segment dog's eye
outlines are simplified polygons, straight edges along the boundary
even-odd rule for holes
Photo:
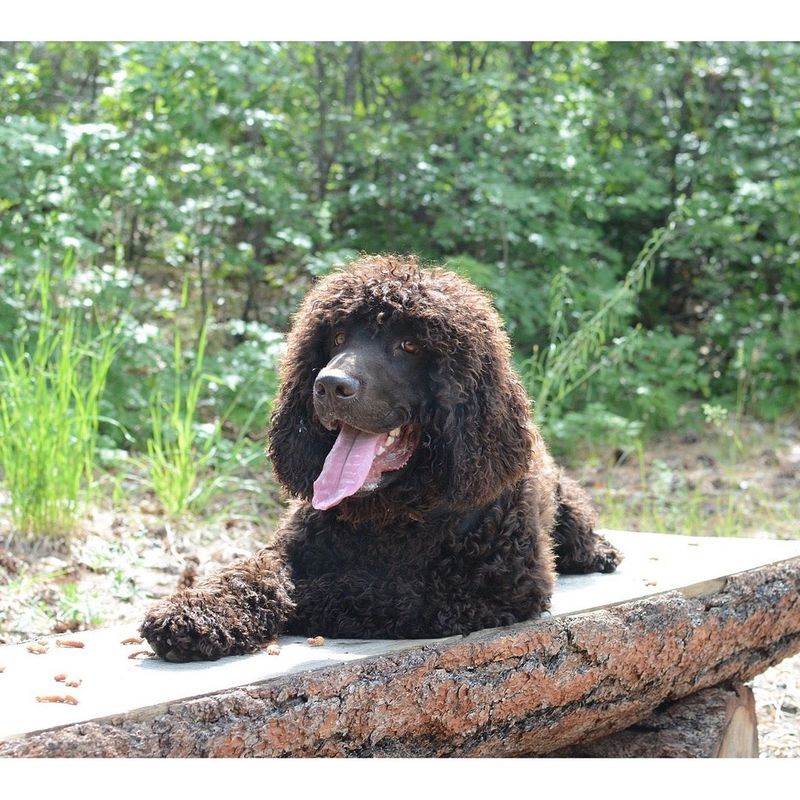
[[[410,340],[402,340],[400,343],[400,349],[407,353],[411,354],[415,354],[419,351],[419,347],[414,341]]]
[[[345,333],[342,331],[338,331],[335,335],[333,341],[335,346],[339,347],[344,343],[345,339]]]

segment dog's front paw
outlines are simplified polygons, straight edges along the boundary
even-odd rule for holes
[[[248,648],[246,639],[232,609],[212,595],[196,590],[187,590],[160,601],[148,611],[140,628],[141,633],[149,643],[157,655],[166,660],[180,662],[199,660],[215,660],[223,656],[252,651],[256,646]]]
[[[609,573],[615,571],[618,565],[623,559],[622,553],[603,537],[598,537],[598,541],[595,549],[593,563],[593,571],[603,573]]]

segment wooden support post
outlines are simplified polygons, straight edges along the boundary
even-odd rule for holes
[[[579,744],[548,754],[553,757],[614,758],[758,758],[758,738],[754,696],[750,688],[740,683],[709,688],[657,709],[653,714],[623,731],[586,744]]]

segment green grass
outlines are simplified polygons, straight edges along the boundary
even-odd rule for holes
[[[171,397],[165,401],[160,390],[156,390],[150,397],[150,413],[153,433],[147,443],[146,467],[153,490],[168,514],[175,516],[185,511],[195,495],[201,472],[209,460],[208,448],[201,449],[198,442],[196,423],[197,404],[207,380],[203,370],[207,341],[207,324],[202,325],[194,361],[187,380],[184,375],[182,339],[177,324],[174,333],[173,360],[173,388]],[[186,301],[186,287],[184,287],[183,306]]]
[[[100,401],[116,346],[114,331],[108,330],[93,333],[81,318],[82,309],[56,307],[50,273],[44,269],[38,276],[34,297],[25,300],[39,303],[40,315],[37,329],[27,322],[11,347],[0,354],[0,466],[10,499],[12,521],[19,531],[30,536],[67,535],[73,531],[82,505],[89,499],[93,486]]]
[[[224,413],[203,432],[198,419],[198,406],[204,390],[213,376],[205,373],[204,368],[208,338],[208,326],[204,323],[201,328],[191,368],[187,371],[184,366],[186,358],[178,325],[174,329],[171,396],[165,400],[158,388],[150,397],[152,434],[147,444],[147,456],[144,462],[152,489],[165,511],[174,518],[188,511],[203,512],[214,496],[227,491],[233,486],[244,489],[246,484],[235,477],[237,470],[264,456],[260,449],[254,450],[247,436],[259,414],[263,413],[267,398],[255,404],[241,426],[239,434],[233,442],[223,437],[223,423],[256,376],[245,382]],[[184,285],[182,307],[186,307],[187,289]]]

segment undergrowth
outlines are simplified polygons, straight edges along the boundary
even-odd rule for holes
[[[203,371],[208,329],[205,322],[201,328],[188,380],[184,380],[184,356],[180,329],[175,325],[173,351],[173,385],[172,396],[165,400],[159,387],[150,396],[150,416],[153,432],[147,443],[146,466],[153,490],[169,515],[176,515],[185,510],[195,495],[199,475],[209,462],[209,449],[198,447],[196,412],[201,393],[208,380]],[[187,287],[184,283],[182,307],[186,305]]]
[[[584,470],[583,477],[592,486],[591,492],[600,512],[601,526],[605,528],[649,531],[704,536],[766,535],[792,538],[796,530],[796,509],[800,500],[800,492],[788,482],[778,485],[783,469],[769,469],[769,483],[757,466],[766,458],[776,465],[781,444],[777,429],[771,434],[758,422],[741,419],[734,430],[710,420],[701,433],[688,437],[694,443],[676,447],[676,434],[646,446],[640,442],[627,454],[616,451],[620,461]]]
[[[28,297],[18,290],[27,307],[39,308],[35,327],[25,316],[12,347],[0,354],[0,464],[9,496],[12,519],[19,532],[37,536],[67,535],[73,530],[82,505],[89,499],[93,487],[100,402],[109,368],[118,345],[115,331],[111,328],[86,324],[81,307],[57,306],[51,272],[43,269],[38,274],[34,291]]]
[[[654,232],[645,244],[625,277],[608,295],[598,309],[581,321],[575,330],[571,330],[564,311],[571,289],[569,273],[563,270],[557,272],[551,284],[548,345],[544,348],[535,347],[532,355],[522,363],[522,373],[530,394],[535,398],[535,409],[546,427],[548,419],[558,417],[568,396],[587,383],[603,366],[602,355],[609,354],[616,358],[630,348],[639,332],[638,328],[629,330],[627,336],[620,336],[624,321],[629,317],[635,301],[639,294],[650,285],[655,264],[655,256],[673,234],[681,217],[680,204],[670,217],[667,224]]]
[[[144,464],[152,490],[168,514],[174,518],[188,511],[203,512],[211,499],[233,487],[240,489],[253,489],[251,483],[236,475],[263,456],[261,449],[248,438],[257,420],[264,414],[268,396],[255,401],[246,416],[239,421],[238,434],[234,439],[224,437],[223,428],[233,412],[241,403],[241,397],[248,394],[256,375],[242,381],[227,407],[212,422],[204,423],[199,419],[199,409],[210,383],[222,380],[206,370],[208,323],[206,319],[201,327],[194,351],[186,351],[178,323],[174,324],[171,375],[172,392],[166,399],[159,385],[150,396],[149,407],[152,433],[147,443],[147,454]],[[184,284],[181,302],[181,309],[187,308],[188,285]]]

